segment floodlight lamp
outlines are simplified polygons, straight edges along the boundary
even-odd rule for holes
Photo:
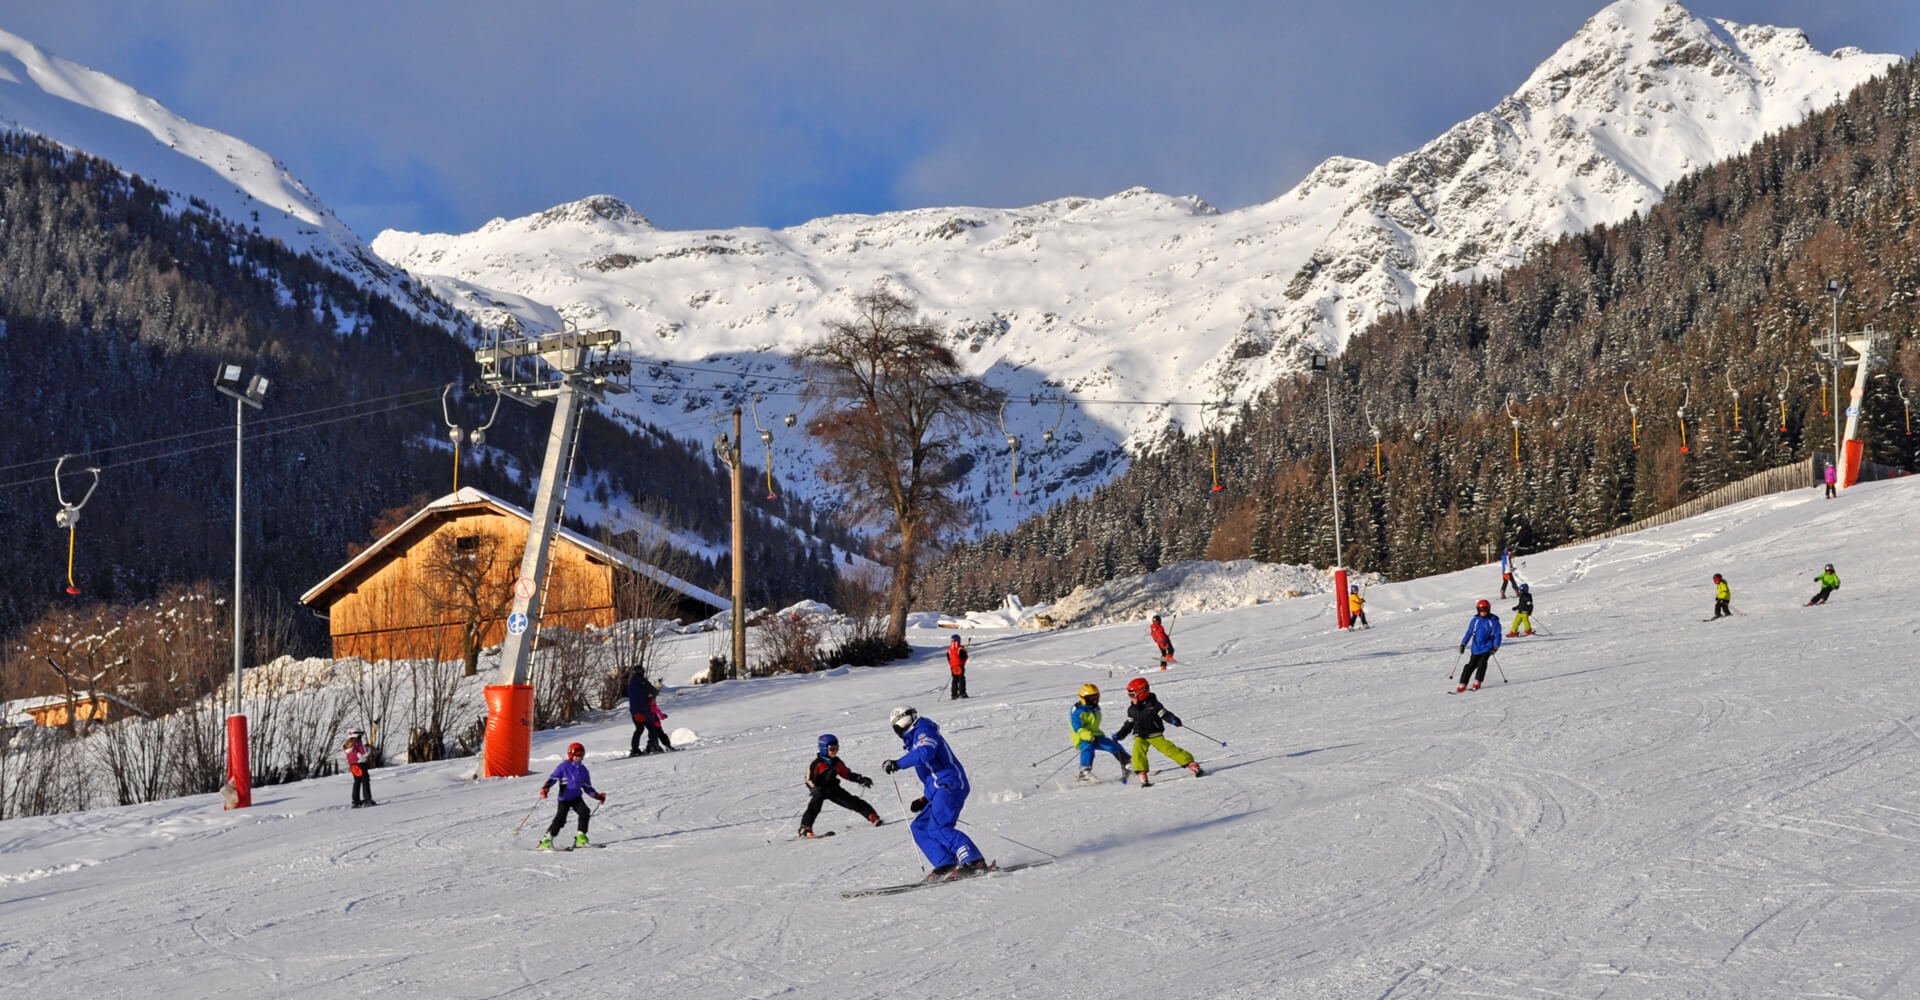
[[[235,391],[239,391],[243,378],[243,373],[240,365],[230,364],[223,364],[218,367],[216,375],[216,387]]]
[[[270,386],[270,380],[264,376],[256,375],[250,379],[245,394],[248,400],[258,405],[262,402]]]
[[[1327,372],[1329,367],[1328,358],[1325,354],[1316,351],[1310,355],[1310,368],[1313,372],[1323,374]]]

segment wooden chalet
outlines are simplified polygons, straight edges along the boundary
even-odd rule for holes
[[[329,619],[334,656],[374,660],[416,658],[445,660],[458,657],[469,608],[477,608],[485,625],[484,646],[503,642],[512,592],[529,535],[531,515],[523,509],[477,489],[463,488],[432,502],[305,593],[300,601]],[[683,621],[703,619],[732,608],[728,600],[564,527],[555,532],[540,624],[582,630],[637,616],[641,586],[665,588],[674,616]]]
[[[109,693],[75,692],[71,702],[71,715],[79,721],[105,723],[113,719],[146,714],[129,703]],[[9,703],[9,713],[43,728],[59,728],[69,725],[70,702],[65,695],[51,695]]]

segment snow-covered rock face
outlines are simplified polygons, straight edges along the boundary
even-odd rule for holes
[[[660,231],[619,201],[601,196],[458,236],[383,232],[373,247],[489,323],[511,316],[533,329],[569,321],[624,330],[639,357],[746,372],[745,378],[656,367],[647,388],[619,404],[686,437],[706,439],[743,391],[767,393],[762,413],[793,409],[784,356],[820,336],[826,321],[847,316],[849,298],[883,280],[894,283],[958,335],[968,368],[1011,392],[1006,431],[1021,437],[1022,496],[1014,498],[1004,436],[990,433],[978,443],[983,472],[972,477],[977,527],[1003,527],[1067,493],[1100,484],[1125,467],[1125,451],[1173,421],[1194,430],[1299,366],[1306,346],[1337,348],[1383,313],[1411,306],[1438,284],[1499,273],[1537,241],[1645,211],[1669,184],[1828,104],[1896,60],[1847,50],[1822,55],[1797,31],[1699,20],[1678,4],[1624,0],[1600,11],[1509,98],[1387,165],[1330,158],[1291,191],[1269,202],[1222,214],[1204,202],[1135,188],[1107,198],[1065,198],[1021,209],[945,208],[823,218],[784,230]],[[773,464],[791,491],[831,503],[831,496],[803,471],[820,460],[795,433],[778,433]]]
[[[403,305],[419,306],[401,284],[406,277],[382,260],[278,160],[246,142],[185,120],[124,83],[91,69],[45,53],[26,40],[0,30],[0,129],[33,133],[67,147],[106,160],[177,197],[176,208],[186,209],[194,199],[232,221],[317,258],[362,286],[383,293]]]

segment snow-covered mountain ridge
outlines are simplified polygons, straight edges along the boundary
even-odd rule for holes
[[[603,195],[460,235],[383,232],[372,246],[487,323],[514,319],[535,328],[567,322],[624,329],[640,357],[743,372],[743,377],[656,367],[649,375],[656,388],[627,402],[635,416],[701,439],[743,391],[786,391],[784,355],[820,336],[825,321],[847,315],[848,298],[880,281],[893,282],[959,335],[970,369],[1011,391],[1007,430],[1021,437],[1024,497],[1010,497],[1005,444],[992,434],[977,446],[992,473],[973,498],[977,527],[1005,527],[1061,494],[1097,485],[1125,467],[1125,448],[1147,442],[1171,421],[1192,429],[1224,420],[1225,408],[1299,368],[1307,348],[1337,348],[1381,314],[1415,305],[1434,286],[1499,273],[1541,240],[1623,218],[1657,203],[1666,185],[1805,118],[1897,60],[1846,49],[1823,55],[1799,31],[1700,19],[1676,3],[1624,0],[1604,8],[1506,99],[1388,164],[1330,158],[1278,199],[1234,211],[1137,188],[1104,198],[1063,198],[1020,209],[931,208],[869,216],[831,216],[782,230],[661,231],[624,203]],[[796,435],[781,435],[775,469],[789,474],[816,461]],[[819,486],[795,477],[788,489],[827,500]],[[1074,400],[1063,418],[1052,398],[1058,391]],[[1057,424],[1057,442],[1043,449],[1037,437]]]
[[[381,260],[283,163],[244,141],[186,120],[128,85],[95,70],[46,53],[27,40],[0,29],[0,129],[33,133],[72,149],[106,160],[175,196],[178,210],[196,200],[229,220],[314,257],[366,288],[422,313],[443,312],[412,289],[406,275]]]

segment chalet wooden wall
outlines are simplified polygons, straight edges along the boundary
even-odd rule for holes
[[[456,612],[435,609],[429,596],[438,585],[429,569],[438,536],[493,538],[495,579],[501,595],[508,594],[517,575],[528,534],[528,522],[483,504],[452,508],[424,520],[406,537],[393,540],[381,554],[337,586],[343,590],[329,612],[334,657],[356,656],[371,660],[410,658],[452,659],[459,656],[463,622]],[[587,551],[556,535],[551,552],[551,565],[541,624],[579,629],[610,625],[618,619],[614,596],[614,567],[591,556]],[[505,639],[505,612],[489,621],[484,643],[491,646]]]

